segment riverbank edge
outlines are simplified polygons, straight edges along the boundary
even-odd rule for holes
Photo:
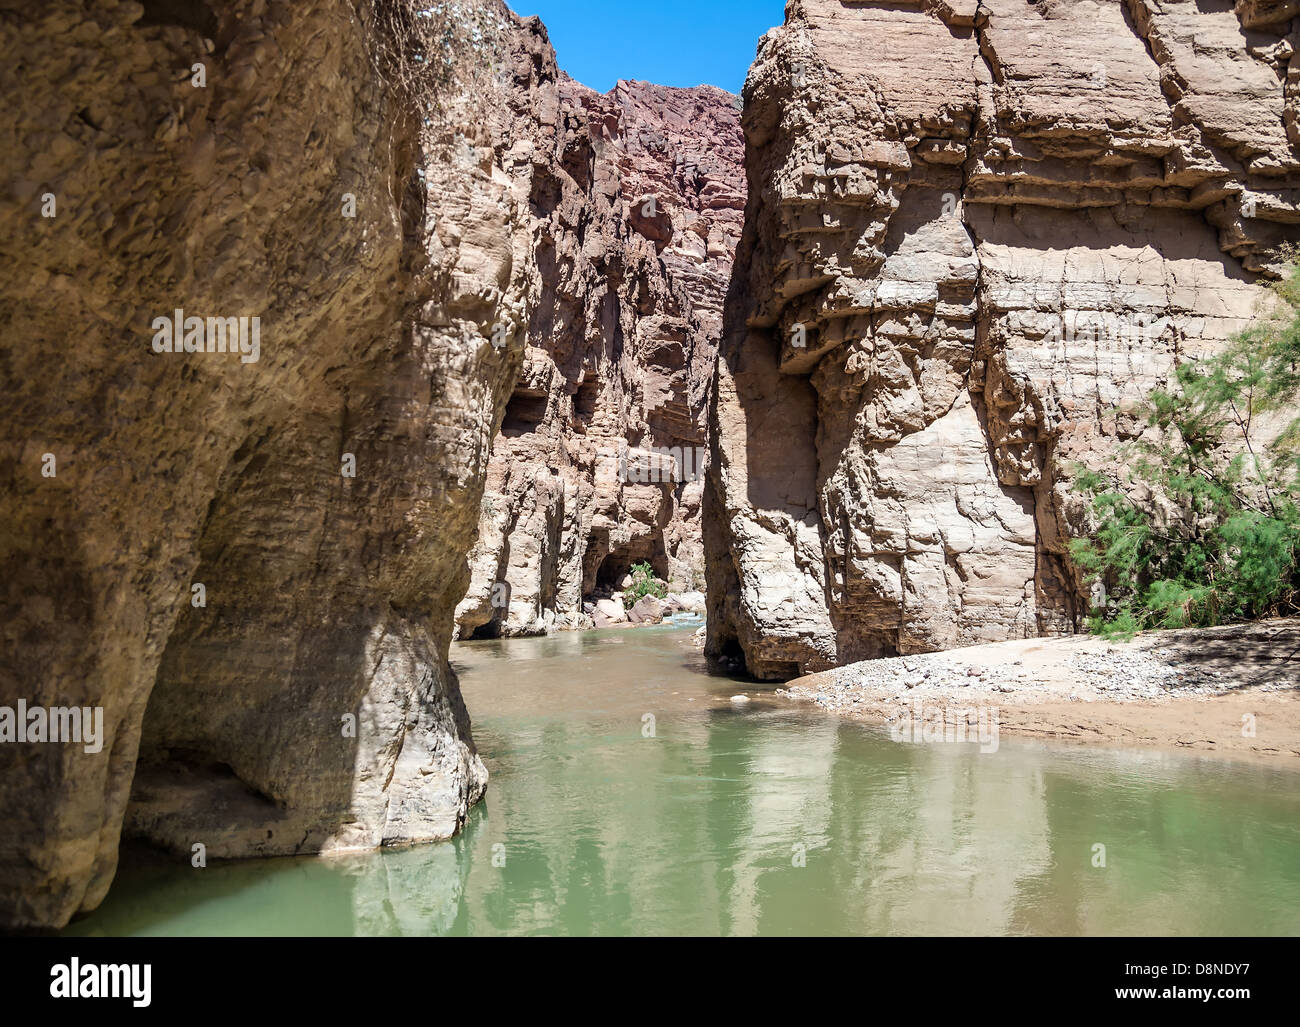
[[[861,662],[792,680],[776,694],[849,718],[899,728],[945,711],[950,721],[967,713],[972,723],[995,712],[999,732],[1033,738],[1117,748],[1133,746],[1249,760],[1300,771],[1300,617],[1216,628],[1142,633],[1126,643],[1084,635],[1013,640],[919,655]]]

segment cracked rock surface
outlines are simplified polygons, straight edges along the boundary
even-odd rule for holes
[[[1266,280],[1280,271],[1280,245],[1300,238],[1300,141],[1295,130],[1298,75],[1294,5],[1136,0],[849,3],[845,0],[794,0],[785,25],[765,36],[743,94],[749,202],[728,305],[710,419],[712,458],[704,502],[711,663],[778,680],[857,661],[1079,629],[1087,597],[1065,553],[1088,515],[1070,487],[1073,467],[1113,465],[1118,445],[1140,430],[1139,408],[1179,359],[1214,351],[1259,312]]]
[[[725,296],[744,208],[743,143],[737,97],[713,87],[678,89],[625,81],[603,96],[558,73],[549,54],[542,79],[529,99],[543,121],[529,200],[542,293],[530,314],[524,366],[492,450],[476,545],[471,555],[472,579],[456,613],[459,638],[513,636],[592,626],[596,601],[618,592],[631,565],[645,562],[673,590],[690,591],[703,586],[700,513],[705,461],[705,410]]]
[[[370,0],[213,0],[199,4],[55,0],[0,4],[4,236],[0,241],[2,552],[0,705],[103,707],[103,751],[38,742],[0,745],[0,926],[58,926],[102,901],[114,874],[121,835],[143,836],[188,862],[197,844],[212,858],[355,849],[449,838],[487,783],[447,654],[455,605],[464,593],[490,444],[523,358],[523,332],[494,347],[493,325],[523,323],[542,291],[529,209],[535,139],[548,137],[529,103],[551,49],[538,22],[521,22],[495,1],[472,5],[500,42],[501,74],[484,79],[481,96],[449,90],[423,132],[375,70]],[[260,360],[219,353],[154,353],[151,320],[179,308],[199,317],[261,316]],[[190,68],[206,63],[206,88],[193,85]],[[57,216],[41,217],[44,195],[57,198]]]

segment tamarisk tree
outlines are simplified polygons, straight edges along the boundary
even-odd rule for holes
[[[1144,414],[1148,429],[1126,449],[1126,470],[1114,478],[1079,467],[1075,487],[1089,498],[1095,530],[1071,543],[1071,556],[1102,598],[1088,619],[1093,632],[1124,637],[1143,629],[1215,625],[1297,612],[1300,607],[1300,421],[1296,414],[1300,388],[1300,265],[1292,264],[1289,276],[1272,286],[1280,301],[1277,312],[1235,337],[1227,349],[1211,358],[1179,363],[1168,389],[1155,392]]]

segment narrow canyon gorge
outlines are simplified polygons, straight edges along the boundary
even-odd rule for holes
[[[545,117],[554,119],[556,162],[534,175],[530,204],[539,224],[534,252],[544,288],[530,312],[525,359],[490,460],[469,591],[455,613],[459,637],[497,637],[593,626],[591,599],[617,593],[631,566],[647,563],[666,585],[684,593],[704,587],[701,529],[706,403],[734,252],[740,236],[745,198],[739,99],[717,88],[673,89],[626,81],[605,97],[563,77]]]
[[[391,0],[0,0],[4,236],[0,240],[3,706],[103,709],[102,747],[0,744],[0,929],[60,928],[105,900],[126,838],[189,860],[348,852],[445,840],[458,833],[488,784],[449,654],[452,641],[586,629],[642,562],[673,592],[707,591],[706,654],[713,670],[781,681],[855,661],[1082,630],[1088,591],[1066,548],[1089,518],[1072,485],[1079,466],[1104,468],[1142,427],[1139,408],[1179,360],[1213,352],[1257,316],[1300,231],[1300,1],[1264,0],[789,0],[785,24],[762,37],[743,94],[624,81],[600,94],[562,72],[544,25],[493,0],[461,0],[450,17],[451,53],[428,67],[409,4]],[[211,345],[229,318],[259,318],[258,350]],[[177,345],[159,348],[157,319],[174,318]]]

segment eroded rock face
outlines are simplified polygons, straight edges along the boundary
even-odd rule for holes
[[[1135,411],[1176,358],[1217,348],[1258,311],[1262,280],[1280,268],[1279,245],[1300,235],[1296,33],[1291,4],[1202,4],[1169,0],[927,2],[861,5],[840,0],[794,0],[784,27],[765,37],[744,94],[750,204],[728,308],[711,421],[713,456],[705,502],[711,661],[776,679],[856,660],[1074,629],[1085,611],[1080,581],[1066,559],[1067,539],[1082,529],[1086,511],[1070,491],[1071,467],[1105,465],[1139,427]]]
[[[682,590],[702,585],[700,510],[705,459],[704,414],[725,294],[745,203],[738,99],[713,87],[680,90],[626,81],[604,96],[566,79],[541,86],[531,99],[553,133],[537,145],[531,202],[538,266],[546,285],[529,323],[525,364],[492,454],[470,586],[456,613],[460,637],[531,634],[590,625],[595,608],[583,602],[614,591],[634,563],[648,562],[659,576]]]
[[[474,10],[498,26],[503,74],[476,97],[451,93],[425,141],[374,70],[371,6],[339,0],[217,0],[191,5],[53,0],[40,5],[0,3],[0,74],[7,102],[0,140],[5,157],[0,275],[3,460],[0,705],[103,707],[102,752],[46,743],[0,744],[0,926],[59,925],[100,902],[112,879],[123,829],[189,856],[197,844],[212,858],[356,848],[450,837],[486,785],[447,651],[478,513],[490,443],[521,362],[528,309],[542,295],[528,212],[539,123],[528,105],[551,59],[543,29],[490,2]],[[154,319],[178,308],[198,317],[260,316],[260,355],[153,352]],[[207,88],[194,86],[191,66],[202,61]],[[512,326],[502,345],[492,345],[495,324]]]

